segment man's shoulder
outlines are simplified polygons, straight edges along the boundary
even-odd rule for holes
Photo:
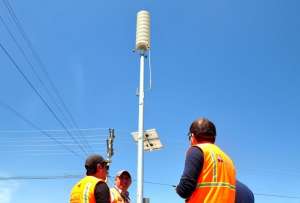
[[[97,183],[95,187],[94,194],[96,201],[96,203],[110,203],[110,191],[108,186],[105,182],[101,182],[101,181]]]
[[[109,187],[108,186],[105,182],[100,181],[96,184],[95,189],[95,191],[101,192],[104,191],[109,191]]]
[[[188,149],[187,154],[188,156],[192,156],[196,155],[196,156],[200,154],[200,155],[204,153],[203,152],[201,148],[195,145],[192,146]]]
[[[114,193],[118,193],[119,191],[116,189],[118,188],[112,187],[110,188],[110,192]]]

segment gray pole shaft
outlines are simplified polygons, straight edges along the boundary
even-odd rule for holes
[[[138,131],[138,160],[137,167],[137,203],[143,203],[143,184],[144,168],[143,170],[144,164],[144,135],[143,137],[144,131],[144,56],[145,55],[141,54],[140,59],[140,74],[139,95],[139,110]]]
[[[114,130],[114,129],[109,128],[109,135],[107,141],[107,158],[109,162],[109,164],[111,163],[113,154],[114,154],[113,149],[113,142],[115,137]]]
[[[143,201],[143,203],[150,203],[150,199],[148,198],[144,198]]]

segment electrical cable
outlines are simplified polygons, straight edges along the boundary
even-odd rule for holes
[[[4,177],[0,177],[0,181],[20,180],[48,180],[67,179],[78,179],[84,177],[84,175],[65,175],[59,176],[59,175],[57,176],[18,176]],[[268,193],[254,193],[255,196],[273,197],[277,198],[292,199],[300,199],[300,196],[281,195]],[[175,185],[169,184],[156,182],[148,181],[144,181],[144,183],[156,185],[165,186],[174,188],[177,186]],[[110,177],[109,175],[108,178],[112,179],[111,175]],[[136,181],[135,179],[132,181]]]
[[[38,80],[41,84],[43,88],[44,88],[50,99],[51,99],[55,106],[63,116],[65,120],[67,120],[64,112],[61,108],[56,102],[53,96],[48,88],[41,78],[38,74],[33,64],[31,63],[24,50],[18,42],[10,30],[8,26],[5,22],[2,16],[0,14],[0,19],[5,28],[15,43],[25,59],[31,69]]]
[[[259,196],[270,197],[282,198],[293,199],[300,199],[300,196],[296,196],[282,195],[275,194],[263,193],[254,193],[255,196]]]
[[[27,135],[26,134],[27,138],[32,138],[31,142],[44,142],[48,141],[48,139],[43,137],[36,137],[41,135],[40,134],[38,135],[33,135],[35,136],[29,135]],[[0,139],[0,143],[4,143],[6,142],[10,143],[14,143],[19,141],[19,137],[2,137],[4,138]],[[57,139],[62,141],[66,141],[68,142],[71,140],[67,138],[69,137],[64,137],[63,135],[59,136],[51,134],[46,131],[43,132],[46,132]],[[87,140],[95,142],[100,141],[99,138],[99,136],[86,136],[86,138]],[[133,141],[127,140],[123,139],[117,141],[124,143],[131,142]],[[24,136],[24,134],[21,135]],[[105,138],[102,139],[105,140]],[[72,141],[71,143],[73,143]]]
[[[22,76],[25,80],[38,96],[40,98],[47,108],[52,114],[55,118],[66,131],[69,136],[76,142],[81,149],[86,155],[88,154],[85,150],[80,144],[74,136],[70,133],[65,125],[59,118],[57,115],[50,106],[47,102],[38,91],[27,77],[21,69],[17,64],[15,61],[2,44],[3,43],[0,43],[0,47],[8,57],[10,60],[14,65],[14,66],[17,70]]]
[[[10,145],[6,144],[5,147],[12,146],[15,148],[24,147],[24,148],[29,147],[56,147],[61,145],[59,144],[54,144],[56,143],[48,144],[27,144],[21,143],[23,144],[17,145],[16,144]],[[103,142],[93,142],[92,145],[104,145],[107,143]],[[64,143],[65,146],[76,146],[76,144],[72,143]],[[2,149],[4,148],[1,148],[0,151],[6,151]]]
[[[46,180],[65,179],[69,179],[80,178],[84,176],[76,175],[64,175],[62,176],[20,176],[4,177],[0,177],[0,181],[17,180]]]
[[[48,138],[46,138],[40,139],[42,138],[36,139],[33,137],[25,136],[28,138],[26,139],[30,139],[31,138],[30,142],[34,143],[39,142],[37,143],[41,143],[49,141]],[[0,143],[17,143],[19,142],[19,138],[11,139],[5,139],[5,138],[0,140]],[[66,138],[63,138],[50,135],[53,137],[63,142],[70,143],[75,143]],[[99,141],[99,139],[93,138],[94,139],[89,139],[89,141],[91,141],[95,142]],[[29,142],[29,140],[27,140],[25,141]]]
[[[30,133],[39,132],[41,131],[31,130],[0,130],[0,133]],[[107,130],[110,128],[83,128],[81,129],[67,129],[70,131],[96,131],[103,130]],[[65,132],[65,130],[55,129],[47,129],[43,131],[47,132]],[[106,134],[105,136],[107,136]]]
[[[151,50],[149,47],[149,54],[148,58],[149,66],[149,86],[150,84],[149,90],[153,89],[152,88],[152,73],[151,58]]]
[[[62,145],[62,147],[63,147],[69,151],[76,156],[80,157],[81,159],[81,156],[77,153],[68,147],[66,146],[58,140],[49,135],[47,132],[45,132],[37,126],[32,122],[26,118],[18,112],[13,108],[7,104],[1,101],[0,102],[0,106],[9,110],[10,111],[22,120],[35,129],[39,130],[40,132],[51,139],[57,143]]]
[[[79,128],[78,125],[73,116],[67,107],[58,90],[51,79],[51,78],[44,64],[41,59],[41,58],[35,50],[30,40],[22,26],[21,23],[15,13],[13,8],[10,4],[8,0],[3,0],[4,4],[16,25],[23,38],[26,42],[32,53],[37,62],[39,63],[41,68],[47,79],[53,91],[54,92],[61,103],[63,108],[70,118],[71,122],[77,128]],[[90,147],[88,141],[83,138],[84,141],[87,148],[91,150],[93,149]],[[79,134],[82,138],[83,137],[80,131],[79,130]]]
[[[44,139],[46,140],[33,140],[29,141],[27,140],[27,143],[30,144],[34,145],[35,144],[45,144],[49,143],[49,140],[50,139],[46,138]],[[5,144],[5,146],[10,145],[14,145],[18,146],[16,144],[20,143],[20,140],[8,141],[2,141],[1,139],[0,144]],[[68,140],[57,139],[56,137],[53,137],[59,141],[68,145],[77,145],[73,142],[71,142]],[[99,142],[99,139],[95,139],[93,140],[89,140],[93,142],[91,145],[93,145],[93,143],[101,143],[105,144],[105,142]],[[22,142],[22,143],[24,146],[26,142]],[[25,137],[28,139],[30,137]],[[48,139],[47,141],[46,139]]]
[[[4,133],[0,133],[0,134],[4,134],[8,136],[7,137],[3,139],[12,140],[13,140],[17,139],[20,134],[21,133],[17,134],[12,134],[8,135]],[[43,131],[46,132],[58,138],[66,139],[65,134],[55,134],[48,131]],[[94,138],[105,137],[104,135],[100,135],[100,136],[97,134],[89,134],[84,136],[87,138]],[[39,138],[40,134],[34,134],[26,133],[22,133],[22,135],[26,134],[27,135],[30,137],[35,138]],[[43,139],[42,137],[41,139]],[[1,143],[1,139],[0,141]],[[107,135],[106,136],[107,138]]]

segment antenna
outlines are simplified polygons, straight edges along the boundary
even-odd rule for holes
[[[144,135],[143,137],[144,131],[144,61],[146,52],[150,49],[150,15],[148,11],[142,10],[137,13],[136,41],[135,49],[139,53],[140,57],[140,73],[139,92],[138,97],[139,95],[139,106],[138,129],[138,134],[137,139],[138,145],[137,162],[137,203],[143,203],[143,193],[144,163]]]
[[[115,130],[110,128],[109,131],[109,135],[107,141],[106,139],[107,147],[107,156],[108,164],[109,166],[112,162],[112,156],[114,155],[113,148],[113,143],[115,136],[114,131]]]
[[[150,15],[148,11],[142,10],[137,13],[137,15],[136,40],[136,44],[135,49],[138,50],[146,52],[150,47]]]

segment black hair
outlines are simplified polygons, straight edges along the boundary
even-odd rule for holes
[[[97,166],[91,168],[87,168],[86,171],[86,175],[94,175],[95,174],[97,170]]]
[[[197,141],[209,141],[213,143],[215,142],[216,132],[216,128],[214,124],[212,122],[205,118],[201,118],[196,120],[191,124],[190,129],[190,133],[194,133],[193,134]]]

